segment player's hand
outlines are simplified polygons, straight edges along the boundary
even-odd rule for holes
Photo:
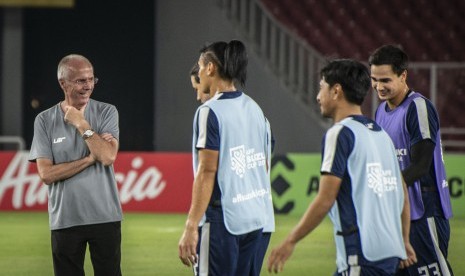
[[[268,270],[271,274],[272,272],[277,273],[282,271],[284,267],[284,265],[287,260],[292,254],[295,247],[295,243],[292,243],[287,240],[285,240],[277,247],[273,249],[268,259]]]
[[[416,263],[417,261],[416,253],[415,252],[411,244],[410,243],[406,243],[405,246],[407,257],[407,259],[403,260],[401,260],[399,267],[401,269],[407,268],[408,267]]]
[[[85,119],[84,114],[85,106],[84,106],[79,110],[72,106],[66,105],[65,104],[64,111],[65,109],[65,114],[64,118],[65,122],[70,124],[77,128]]]
[[[185,229],[183,234],[179,242],[179,257],[182,263],[188,267],[192,266],[197,263],[198,259],[196,250],[198,241],[198,228],[196,227],[192,229],[188,228]]]
[[[114,139],[113,135],[109,133],[102,133],[104,134],[100,134],[100,137],[105,140],[105,141],[110,142]]]

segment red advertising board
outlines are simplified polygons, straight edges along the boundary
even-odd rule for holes
[[[138,152],[120,152],[114,166],[115,174],[122,206],[124,211],[157,212],[187,212],[189,208],[193,181],[192,158],[191,153],[160,153]],[[43,184],[38,175],[35,163],[28,162],[28,152],[24,151],[16,152],[0,152],[0,210],[47,210],[47,185]]]

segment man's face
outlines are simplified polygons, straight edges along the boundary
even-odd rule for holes
[[[317,101],[320,107],[320,111],[322,116],[327,118],[331,118],[333,117],[334,109],[334,101],[331,96],[332,95],[330,85],[325,81],[323,77],[320,81],[319,87],[319,91],[317,97]]]
[[[205,93],[202,93],[199,89],[199,85],[200,85],[197,81],[195,76],[191,76],[191,83],[193,88],[196,93],[197,99],[197,101],[201,101],[199,102],[204,103],[210,98],[210,95]]]
[[[383,101],[385,100],[391,102],[399,103],[402,101],[407,88],[406,82],[406,76],[407,74],[405,70],[400,76],[393,72],[391,65],[371,65],[371,80],[373,89],[377,92],[379,99]]]
[[[208,72],[209,70],[209,64],[211,65],[211,63],[206,63],[202,55],[201,55],[198,61],[199,69],[198,76],[200,80],[200,82],[197,87],[198,87],[198,93],[205,94],[210,94],[210,87],[211,77],[208,75],[212,72]]]
[[[76,63],[73,67],[74,70],[70,70],[67,75],[64,79],[60,80],[60,84],[65,94],[65,99],[69,105],[79,109],[87,104],[93,91],[95,83],[94,82],[94,77],[93,68],[89,64],[81,63]]]

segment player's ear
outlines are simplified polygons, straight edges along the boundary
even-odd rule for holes
[[[208,62],[206,66],[206,70],[207,76],[213,76],[216,71],[216,65],[212,62]]]
[[[407,78],[407,73],[408,75],[407,70],[405,70],[401,73],[400,77],[402,82],[405,83]]]
[[[65,79],[60,79],[58,81],[60,86],[64,91],[65,88],[65,83],[66,85]]]
[[[341,97],[342,96],[343,98],[343,94],[342,87],[339,83],[337,83],[333,85],[331,89],[332,95],[333,95],[333,99],[337,99]]]

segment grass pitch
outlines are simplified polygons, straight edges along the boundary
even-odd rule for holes
[[[181,264],[178,258],[177,244],[182,233],[186,215],[182,214],[149,214],[125,213],[122,229],[123,240],[122,245],[122,269],[123,275],[135,276],[144,275],[192,275],[191,270]],[[42,275],[47,276],[53,274],[50,244],[50,232],[48,226],[48,214],[43,212],[0,212],[0,267],[1,275],[21,276]],[[310,235],[298,244],[293,254],[280,275],[331,275],[335,270],[335,250],[332,234],[332,226],[329,220],[325,219],[323,223]],[[465,275],[465,264],[461,256],[461,249],[465,247],[465,220],[461,218],[452,218],[451,223],[451,239],[449,247],[449,260],[454,270],[455,275]],[[299,217],[289,216],[276,216],[277,231],[273,234],[270,246],[272,248],[281,241],[298,221]],[[87,252],[85,265],[86,275],[93,275],[89,254]],[[269,275],[264,267],[261,275]]]

